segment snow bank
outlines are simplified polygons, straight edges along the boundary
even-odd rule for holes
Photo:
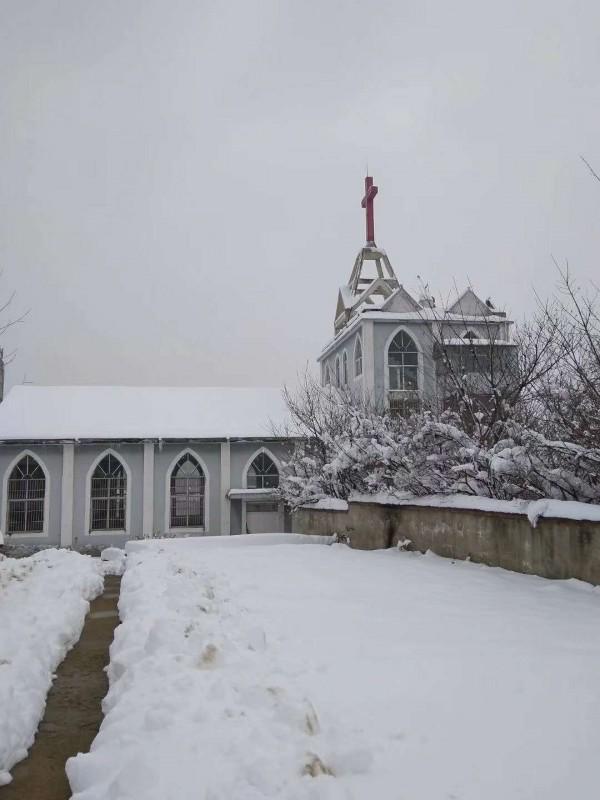
[[[199,548],[231,548],[268,545],[293,544],[303,545],[310,544],[332,544],[335,537],[289,533],[270,533],[268,534],[236,535],[232,536],[195,536],[181,539],[173,538],[138,540],[131,540],[126,543],[126,553],[143,551],[150,549],[163,551],[163,548],[188,549],[195,550]]]
[[[232,548],[196,546],[177,540],[130,551],[119,604],[122,621],[112,644],[105,718],[89,754],[80,754],[66,765],[75,800],[199,800],[345,800],[459,797],[463,800],[552,800],[593,796],[597,783],[597,755],[600,744],[600,641],[600,591],[575,581],[556,582],[444,559],[394,551],[361,552],[342,547],[237,546]],[[253,537],[238,537],[248,545]]]
[[[0,785],[10,780],[9,768],[26,756],[45,708],[45,700],[56,668],[72,645],[78,640],[89,606],[88,602],[102,591],[103,581],[94,559],[70,551],[48,549],[24,559],[7,558],[0,561]]]
[[[540,517],[600,522],[600,505],[578,502],[547,499],[534,501],[516,500],[500,500],[486,497],[456,494],[446,495],[434,495],[418,497],[404,494],[400,495],[379,493],[374,495],[354,494],[350,496],[350,502],[369,503],[400,506],[404,505],[477,510],[507,514],[518,514],[527,515],[534,528]],[[318,508],[319,504],[307,506],[308,508]]]
[[[126,555],[123,549],[116,547],[110,547],[103,549],[100,555],[100,564],[102,575],[115,575],[120,576],[124,573],[126,564]]]

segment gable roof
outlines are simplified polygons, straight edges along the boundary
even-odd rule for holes
[[[469,286],[447,310],[449,313],[462,314],[466,316],[489,316],[494,314],[495,310],[486,305],[473,291]]]
[[[421,310],[420,304],[400,285],[385,302],[382,307],[382,310],[394,312],[409,312]]]
[[[281,388],[196,387],[38,386],[14,386],[0,405],[0,441],[84,439],[183,439],[274,438],[273,425],[280,429],[288,424],[288,415]]]

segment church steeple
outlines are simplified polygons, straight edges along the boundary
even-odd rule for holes
[[[338,297],[338,303],[336,311],[335,328],[337,333],[361,308],[378,309],[398,289],[399,283],[386,253],[376,245],[374,230],[374,211],[373,202],[378,192],[378,187],[374,185],[372,176],[365,176],[365,192],[360,205],[365,209],[366,225],[366,242],[357,255],[348,284],[341,287]]]

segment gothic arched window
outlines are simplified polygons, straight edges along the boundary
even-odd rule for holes
[[[107,453],[98,463],[91,477],[90,494],[90,531],[101,531],[126,530],[127,477],[124,466],[117,456],[112,453]]]
[[[393,339],[388,349],[389,389],[399,391],[418,391],[418,351],[414,341],[405,331],[399,331]]]
[[[340,378],[340,361],[339,357],[336,357],[335,366],[335,379],[336,387],[340,387],[341,383]]]
[[[248,470],[247,477],[247,488],[256,489],[277,488],[279,485],[279,473],[277,467],[272,459],[266,453],[260,452],[253,461]]]
[[[46,490],[46,478],[43,469],[32,455],[24,455],[11,471],[8,481],[7,492],[7,533],[42,533],[44,529],[44,510]]]
[[[172,528],[203,528],[205,523],[205,488],[206,482],[203,470],[197,459],[190,453],[185,453],[177,462],[171,471],[170,484],[170,524]]]
[[[342,366],[343,384],[346,385],[348,384],[348,358],[347,351],[344,351],[342,358]]]
[[[362,375],[362,362],[363,358],[362,347],[362,343],[360,337],[357,337],[355,342],[354,353],[354,373],[356,378]]]

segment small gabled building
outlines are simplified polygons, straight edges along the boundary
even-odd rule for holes
[[[514,367],[515,346],[511,341],[511,321],[488,300],[482,301],[469,286],[449,307],[439,308],[426,290],[418,299],[410,294],[399,281],[387,253],[375,244],[373,204],[377,191],[371,177],[365,179],[365,195],[362,202],[367,218],[366,244],[359,250],[348,282],[339,289],[334,322],[334,336],[319,355],[322,385],[330,384],[355,392],[370,402],[400,411],[426,404],[438,408],[448,404],[451,391],[448,373],[454,370],[468,376],[484,403],[486,387],[489,383],[485,378],[492,360],[507,364],[507,375]]]

